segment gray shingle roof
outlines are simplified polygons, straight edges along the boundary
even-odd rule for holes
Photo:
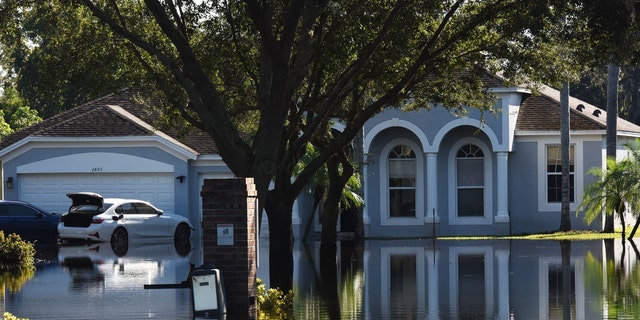
[[[560,131],[560,91],[544,86],[540,88],[540,95],[533,95],[528,97],[522,102],[516,126],[516,131]],[[569,99],[570,109],[570,130],[574,131],[586,131],[595,130],[602,131],[606,129],[606,111],[578,99],[572,97]],[[634,124],[619,117],[617,123],[617,128],[618,132],[624,132],[636,134],[640,134],[640,126]]]
[[[136,98],[137,93],[133,90],[126,89],[91,101],[46,119],[32,126],[16,132],[0,140],[0,150],[28,137],[107,137],[130,136],[148,136],[164,134],[182,143],[200,154],[218,154],[215,143],[211,137],[202,131],[194,129],[187,134],[178,134],[177,130],[168,129],[159,131],[152,126],[158,118],[157,113],[139,102]],[[118,112],[118,107],[122,109],[127,112]]]

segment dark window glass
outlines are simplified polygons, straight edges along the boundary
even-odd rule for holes
[[[139,214],[152,215],[156,214],[156,210],[152,207],[146,204],[142,203],[136,203],[135,205]]]
[[[5,208],[6,211],[8,216],[19,217],[33,217],[37,215],[37,211],[29,207],[23,205],[17,204],[7,204]]]
[[[133,214],[137,214],[137,212],[135,206],[131,203],[125,203],[120,206],[122,210],[123,213],[124,211],[124,214],[129,214],[129,215]]]
[[[547,185],[547,202],[561,202],[562,198],[561,194],[562,190],[562,175],[561,150],[560,145],[547,145],[546,151]],[[569,156],[569,176],[570,180],[569,182],[570,186],[569,197],[571,202],[574,202],[574,196],[575,192],[574,185],[575,180],[574,175],[574,147],[570,145]]]
[[[484,155],[481,149],[477,145],[468,144],[463,146],[457,151],[456,172],[458,217],[480,217],[484,216]]]
[[[405,145],[399,145],[392,148],[388,155],[388,160],[389,206],[390,217],[415,217],[415,212],[416,173],[417,170],[416,163],[416,157],[414,151],[409,147]]]

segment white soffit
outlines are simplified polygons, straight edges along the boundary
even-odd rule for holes
[[[34,162],[17,167],[17,174],[32,173],[105,173],[148,172],[174,172],[173,165],[149,159],[124,154],[114,153],[93,152],[91,153],[84,153],[62,156]]]

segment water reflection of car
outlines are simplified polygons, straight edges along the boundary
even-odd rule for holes
[[[173,239],[175,243],[189,243],[193,228],[187,218],[179,215],[168,215],[148,202],[141,200],[113,198],[104,198],[96,193],[81,192],[66,194],[72,201],[69,211],[61,216],[58,226],[58,233],[62,243],[78,240],[94,242],[103,242],[110,241],[117,252],[126,252],[130,238],[142,242],[145,238],[160,241],[164,239]]]
[[[171,283],[185,280],[190,269],[189,255],[191,251],[190,243],[185,244],[171,243],[148,243],[144,244],[138,243],[129,245],[127,253],[117,252],[118,248],[104,242],[95,242],[85,245],[64,245],[59,247],[58,258],[63,268],[69,272],[72,278],[71,289],[76,290],[102,291],[113,287],[122,288],[123,286],[135,288],[143,288],[146,283]]]
[[[57,226],[61,215],[48,212],[26,202],[9,200],[0,200],[0,229],[7,235],[14,233],[18,234],[22,239],[27,240],[50,241],[54,242],[57,234]]]

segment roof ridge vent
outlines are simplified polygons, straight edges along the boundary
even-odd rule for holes
[[[597,110],[594,110],[592,114],[597,117],[599,117],[600,113],[601,115],[601,110],[599,109],[595,109]]]
[[[582,104],[579,104],[576,108],[577,110],[582,112],[585,108],[586,107]]]

